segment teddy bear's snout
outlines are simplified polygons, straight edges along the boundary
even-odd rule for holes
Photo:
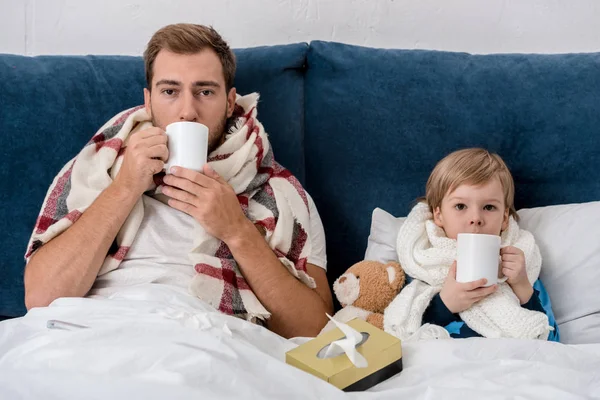
[[[359,295],[360,289],[359,279],[355,275],[351,273],[347,273],[340,277],[335,281],[333,286],[334,292],[336,296],[341,304],[350,305],[357,299]]]

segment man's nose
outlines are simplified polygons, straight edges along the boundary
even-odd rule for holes
[[[180,111],[180,115],[179,117],[180,121],[186,121],[197,122],[199,118],[197,111],[194,105],[195,100],[193,94],[188,94],[182,97],[182,102]]]

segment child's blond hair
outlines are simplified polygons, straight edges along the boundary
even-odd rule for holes
[[[481,148],[470,148],[453,152],[439,161],[433,170],[427,182],[425,200],[432,212],[438,207],[441,207],[442,200],[446,194],[454,190],[463,184],[478,186],[486,183],[497,177],[501,183],[504,191],[505,207],[509,210],[509,214],[519,221],[514,204],[514,196],[515,190],[513,178],[507,166],[500,156]]]

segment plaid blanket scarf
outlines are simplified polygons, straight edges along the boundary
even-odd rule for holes
[[[235,122],[227,133],[225,142],[209,155],[208,162],[234,189],[243,212],[263,233],[266,240],[285,268],[294,276],[311,288],[317,286],[306,270],[307,258],[311,251],[308,230],[310,218],[307,196],[299,182],[291,173],[276,162],[265,130],[257,118],[257,104],[259,95],[238,96],[234,113]],[[115,178],[122,163],[129,134],[150,127],[151,123],[143,105],[120,113],[107,122],[79,153],[63,167],[49,188],[27,248],[26,261],[42,246],[71,226]],[[189,288],[192,294],[209,303],[221,312],[256,322],[269,318],[270,314],[258,300],[241,273],[237,263],[226,245],[200,228],[195,231],[194,248],[189,252],[190,264],[196,271]],[[132,244],[144,216],[143,202],[140,198],[121,228],[98,274],[102,275],[117,268]]]

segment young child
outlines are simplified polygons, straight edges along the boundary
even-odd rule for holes
[[[405,271],[413,280],[400,293],[385,311],[384,329],[405,340],[418,332],[421,337],[426,329],[428,337],[449,337],[463,338],[476,336],[529,338],[559,340],[551,309],[545,309],[540,298],[541,291],[545,301],[547,296],[538,278],[541,266],[541,255],[532,235],[517,226],[518,216],[514,207],[514,183],[511,173],[501,158],[483,149],[465,149],[449,154],[437,164],[427,181],[425,198],[415,206],[400,229],[397,245],[399,260]],[[481,233],[501,236],[500,273],[508,278],[506,282],[485,287],[486,279],[465,283],[456,282],[456,238],[459,233]]]

